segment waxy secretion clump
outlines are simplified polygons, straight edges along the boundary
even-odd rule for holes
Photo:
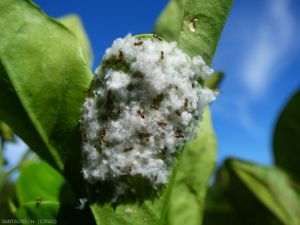
[[[184,143],[195,136],[194,131],[197,121],[201,118],[205,105],[215,99],[216,93],[209,89],[202,86],[198,81],[207,79],[212,73],[211,69],[206,65],[201,56],[191,58],[178,48],[175,41],[168,43],[157,36],[140,38],[129,35],[115,40],[112,47],[107,49],[100,67],[96,70],[96,74],[82,110],[81,128],[84,138],[83,144],[84,162],[83,172],[85,179],[92,183],[99,181],[103,182],[107,181],[121,183],[121,177],[128,176],[139,176],[149,181],[153,188],[166,183],[176,154],[183,147]]]

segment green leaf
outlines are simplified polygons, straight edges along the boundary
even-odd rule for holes
[[[167,218],[167,212],[169,203],[170,193],[174,180],[176,173],[176,168],[175,168],[171,177],[169,180],[169,183],[155,199],[141,201],[130,203],[123,204],[119,204],[115,206],[109,203],[99,204],[95,202],[90,205],[92,211],[97,225],[111,225],[109,224],[118,225],[133,225],[137,224],[142,225],[165,225]]]
[[[89,39],[79,16],[74,14],[70,14],[57,19],[76,35],[80,42],[83,48],[84,53],[87,63],[88,61],[90,66],[91,66],[93,62],[93,55]]]
[[[81,210],[77,208],[79,205],[70,187],[59,173],[47,164],[44,162],[35,162],[27,165],[23,168],[19,177],[16,183],[16,193],[19,207],[13,210],[14,215],[19,219],[29,219],[37,221],[39,219],[55,219],[60,224],[95,224],[89,208]]]
[[[221,169],[222,175],[219,180],[225,179],[226,182],[219,184],[221,191],[226,192],[228,199],[242,220],[243,224],[260,225],[276,224],[295,225],[300,224],[300,189],[288,175],[280,169],[276,168],[261,166],[251,163],[241,161],[234,159],[229,159]]]
[[[217,171],[214,178],[214,183],[209,187],[207,195],[205,205],[205,210],[204,214],[203,225],[243,225],[242,221],[239,217],[239,215],[231,203],[227,191],[229,185],[230,179],[227,170],[223,169]]]
[[[0,138],[1,138],[5,141],[9,141],[13,142],[15,141],[14,134],[10,127],[5,123],[1,121],[0,122]]]
[[[243,224],[239,218],[238,215],[232,206],[227,199],[222,196],[221,197],[219,193],[215,196],[214,190],[212,190],[216,188],[214,186],[209,189],[205,205],[205,209],[203,221],[202,225],[243,225]]]
[[[43,201],[38,207],[36,202],[32,202],[28,202],[22,205],[14,214],[18,219],[23,219],[21,220],[30,219],[36,221],[35,223],[39,223],[37,221],[38,219],[49,220],[57,221],[57,216],[59,211],[60,205],[58,202],[44,201]],[[53,222],[52,222],[49,224],[57,224]]]
[[[222,0],[204,1],[206,0],[171,0],[166,8],[159,18],[154,29],[154,33],[169,41],[177,41],[180,48],[191,56],[200,55],[210,64],[232,3],[232,1]],[[209,116],[208,112],[202,125],[204,130],[195,142],[189,143],[184,151],[179,163],[178,174],[171,194],[169,214],[168,218],[171,224],[200,224],[203,219],[204,204],[209,178],[215,165],[216,149],[216,140],[210,122]],[[213,88],[218,84],[218,80],[209,81],[208,85]]]
[[[165,11],[163,12],[155,26],[154,32],[167,40],[177,40],[178,46],[190,56],[201,55],[208,64],[210,64],[214,54],[222,31],[233,1],[231,0],[171,0]]]
[[[281,114],[277,122],[275,129],[273,140],[273,145],[276,165],[286,170],[300,182],[300,141],[299,143],[300,137],[300,89],[292,97],[287,104]]]
[[[85,91],[88,87],[93,76],[85,59],[81,45],[73,33],[57,22],[44,14],[38,7],[28,0],[0,0],[0,7],[0,85],[0,118],[4,121],[40,156],[53,166],[60,169],[74,185],[72,185],[79,193],[84,189],[81,181],[80,168],[80,135],[79,128],[80,110],[85,97]]]
[[[169,206],[169,220],[171,225],[179,225],[183,224],[187,225],[200,224],[203,218],[203,214],[208,184],[211,175],[215,165],[217,150],[216,138],[215,137],[211,122],[209,110],[207,109],[204,114],[203,122],[201,120],[197,133],[197,139],[187,143],[180,160],[175,182],[172,189]]]
[[[70,188],[66,183],[62,175],[52,168],[45,162],[32,162],[23,168],[19,177],[16,183],[16,190],[19,203],[22,204],[28,202],[32,202],[39,198],[43,201],[58,202],[66,202],[70,204],[76,204],[76,199]]]
[[[34,224],[52,224],[71,225],[78,224],[91,225],[95,225],[93,218],[89,211],[76,209],[75,207],[57,202],[47,201],[43,201],[37,206],[37,202],[28,202],[24,204],[18,209],[13,213],[19,220],[28,221],[32,221],[28,224],[36,223]]]
[[[177,41],[179,47],[191,56],[202,55],[207,62],[210,63],[215,52],[216,47],[233,1],[223,0],[214,0],[210,1],[200,0],[171,0],[166,8],[159,18],[154,29],[154,33],[169,41]],[[204,208],[204,201],[208,185],[208,181],[214,167],[216,154],[216,141],[210,123],[210,118],[206,115],[203,125],[204,127],[197,140],[188,144],[179,163],[178,174],[171,195],[169,214],[169,219],[171,224],[200,224],[202,220],[202,215]],[[216,86],[219,80],[217,79],[208,84],[212,87]]]
[[[218,89],[218,88],[224,77],[224,73],[222,72],[215,72],[209,79],[205,81],[205,86],[211,89]]]
[[[180,32],[182,21],[184,14],[184,10],[185,4],[187,0],[170,0],[168,4],[158,19],[155,25],[153,33],[154,33],[162,37],[167,41],[172,41],[177,40],[178,37]]]
[[[140,206],[137,202],[137,204],[128,204],[120,205],[115,209],[109,204],[101,205],[95,204],[91,205],[91,209],[93,213],[97,225],[111,225],[109,224],[118,225],[133,225],[137,224],[142,225],[161,224],[161,225],[165,224],[163,219],[161,219],[166,217],[160,213],[161,209],[163,206],[165,199],[161,198],[153,202],[149,201],[143,202]]]

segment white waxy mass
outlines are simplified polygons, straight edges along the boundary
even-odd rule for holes
[[[84,157],[83,172],[85,179],[92,183],[99,181],[110,181],[118,183],[119,179],[124,176],[133,176],[137,175],[147,179],[154,188],[167,182],[170,171],[176,152],[180,151],[185,142],[195,137],[194,131],[197,121],[201,119],[204,108],[207,104],[215,99],[217,93],[203,86],[197,81],[206,79],[212,74],[212,70],[206,65],[201,56],[191,58],[178,48],[175,42],[166,42],[154,37],[139,38],[129,35],[124,38],[115,39],[112,47],[106,50],[101,66],[97,69],[89,95],[86,99],[82,111],[81,128],[83,135],[83,153]]]

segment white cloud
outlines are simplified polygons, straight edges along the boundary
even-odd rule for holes
[[[251,135],[256,137],[261,135],[261,128],[251,115],[249,108],[249,103],[245,97],[246,96],[241,96],[232,101],[232,98],[227,96],[219,96],[219,98],[216,103],[217,104],[213,104],[213,110],[219,117],[224,119],[228,121],[235,122],[233,123],[238,124],[246,129]]]
[[[250,95],[253,96],[259,97],[266,92],[272,83],[279,75],[283,67],[288,63],[288,59],[291,58],[290,53],[292,51],[292,47],[294,28],[294,19],[290,10],[290,0],[268,0],[268,10],[266,14],[260,22],[257,30],[250,31],[253,39],[250,50],[247,53],[241,68],[242,79]]]

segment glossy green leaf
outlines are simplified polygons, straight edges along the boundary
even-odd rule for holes
[[[71,190],[71,189],[66,183],[62,175],[52,168],[45,162],[32,162],[23,168],[19,177],[16,183],[16,190],[19,203],[22,204],[28,202],[32,202],[39,198],[43,201],[60,202],[67,202],[71,204],[75,204],[76,200],[74,195]]]
[[[279,166],[287,171],[299,181],[300,181],[300,119],[300,90],[298,90],[289,101],[284,109],[281,114],[276,125],[273,141],[273,145],[275,158],[275,163]]]
[[[169,220],[170,224],[175,225],[185,224],[186,225],[196,225],[201,224],[203,217],[204,206],[209,180],[215,165],[217,150],[216,140],[211,123],[210,114],[207,109],[204,114],[204,119],[200,124],[197,133],[197,139],[188,143],[185,148],[181,157],[179,164],[175,182],[172,189],[169,206]]]
[[[90,206],[94,215],[97,225],[111,225],[109,224],[118,225],[136,225],[134,224],[144,225],[161,224],[161,225],[165,224],[165,217],[161,211],[161,208],[164,207],[165,199],[161,198],[153,202],[149,201],[143,202],[140,206],[138,203],[134,204],[129,204],[119,205],[115,210],[110,204],[102,205],[102,206],[95,204]]]
[[[153,32],[169,41],[177,40],[178,46],[191,56],[202,55],[207,62],[211,63],[217,44],[230,9],[232,1],[216,0],[211,1],[199,0],[171,0],[165,10],[159,18]],[[205,127],[197,140],[192,143],[189,143],[183,153],[178,170],[178,174],[171,194],[169,214],[168,217],[170,224],[200,224],[203,218],[204,202],[208,185],[208,181],[215,164],[216,150],[216,140],[210,124],[210,119],[206,114],[203,126]],[[213,87],[217,84],[219,79],[211,81],[209,85]]]
[[[172,41],[177,40],[178,37],[180,32],[184,11],[185,4],[187,0],[170,0],[168,4],[158,19],[155,25],[153,33],[154,33],[162,37],[167,41]]]
[[[5,141],[11,141],[13,142],[15,140],[13,131],[12,130],[7,124],[1,121],[0,122],[0,138],[1,138]]]
[[[30,219],[37,222],[40,219],[51,219],[56,220],[60,224],[95,224],[89,208],[83,210],[78,209],[79,203],[76,199],[71,189],[64,179],[59,173],[44,162],[32,162],[24,167],[16,183],[16,190],[18,205],[20,205],[13,210],[14,215],[19,219]]]
[[[89,39],[79,16],[74,14],[70,14],[57,19],[76,35],[80,42],[83,48],[84,53],[87,63],[88,61],[91,66],[93,62],[93,55]]]
[[[167,40],[177,40],[179,47],[191,56],[201,55],[207,63],[211,63],[214,54],[222,31],[233,1],[231,0],[171,0],[165,11],[161,15],[155,27],[154,32]]]
[[[40,156],[56,168],[62,169],[70,182],[74,183],[73,187],[79,192],[83,189],[80,180],[80,135],[79,128],[80,110],[85,97],[84,92],[89,85],[92,77],[92,73],[85,59],[81,45],[75,35],[59,23],[44,14],[38,7],[28,0],[0,0],[0,7],[0,95],[0,118],[4,121]]]
[[[91,209],[95,218],[97,225],[133,225],[137,224],[142,225],[165,225],[167,220],[167,212],[169,204],[170,192],[175,179],[176,169],[174,169],[173,174],[169,180],[169,184],[160,192],[156,198],[147,200],[134,202],[132,203],[120,204],[113,206],[109,203],[101,204],[96,203],[91,204]]]
[[[53,222],[48,222],[51,224],[56,224],[57,220],[57,216],[59,211],[60,205],[58,202],[44,201],[42,201],[38,206],[35,201],[33,202],[28,202],[24,204],[14,213],[17,218],[21,220],[26,220],[26,219],[34,221],[37,223],[42,220],[49,221],[53,220]],[[43,223],[41,224],[45,224],[47,223]]]
[[[53,201],[43,201],[37,205],[37,202],[28,202],[24,204],[18,209],[13,213],[19,220],[28,221],[28,222],[24,224],[50,224],[71,225],[78,224],[91,225],[95,225],[94,221],[91,214],[85,210],[79,210],[72,206]]]
[[[244,224],[266,225],[271,224],[297,225],[300,224],[300,189],[290,177],[284,172],[278,168],[266,167],[233,159],[231,159],[226,161],[224,166],[222,167],[224,179],[229,181],[222,184],[221,182],[221,190],[226,192],[230,201],[243,223]],[[221,176],[220,180],[224,180]]]
[[[213,0],[209,1],[205,0],[187,0],[185,6],[183,20],[180,33],[177,40],[180,47],[191,56],[201,55],[208,64],[212,63],[212,59],[214,54],[225,23],[230,9],[233,1],[231,0]]]

